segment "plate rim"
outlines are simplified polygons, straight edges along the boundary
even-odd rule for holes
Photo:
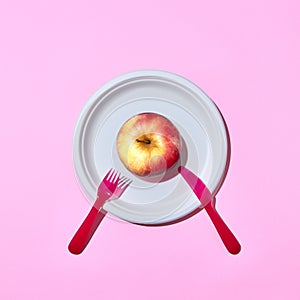
[[[216,110],[215,116],[220,118],[218,121],[223,125],[224,131],[224,138],[226,138],[226,149],[227,153],[225,166],[223,167],[223,171],[219,181],[212,194],[213,194],[214,198],[222,186],[228,173],[231,157],[231,144],[229,132],[224,116],[214,101],[195,83],[181,75],[169,71],[150,69],[145,69],[141,70],[137,70],[121,74],[113,78],[102,85],[91,95],[82,108],[79,114],[73,131],[72,150],[72,157],[75,174],[76,179],[81,191],[85,198],[89,198],[79,175],[82,171],[79,166],[83,162],[77,163],[80,159],[78,154],[76,157],[76,144],[80,145],[79,141],[81,137],[78,133],[79,133],[86,117],[89,116],[88,111],[93,108],[93,104],[102,96],[110,90],[127,81],[132,81],[136,78],[148,77],[161,78],[174,81],[179,84],[192,89],[196,94],[200,94],[202,100],[206,102],[210,107],[214,107]],[[179,219],[175,220],[162,223],[133,223],[141,225],[156,226],[176,223],[185,219],[185,216],[177,218]],[[202,210],[196,208],[194,214],[193,211],[186,214],[187,218]],[[131,222],[126,220],[124,221]]]

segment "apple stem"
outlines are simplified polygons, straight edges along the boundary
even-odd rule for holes
[[[136,139],[137,142],[141,142],[146,144],[150,144],[152,142],[148,139],[140,140],[141,139]]]

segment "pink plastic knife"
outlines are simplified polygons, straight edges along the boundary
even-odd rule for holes
[[[201,205],[205,209],[213,223],[220,237],[228,251],[232,254],[237,254],[241,251],[241,246],[236,238],[216,210],[213,204],[213,197],[211,193],[204,183],[194,173],[182,166],[178,168],[179,172],[192,189],[200,201]]]

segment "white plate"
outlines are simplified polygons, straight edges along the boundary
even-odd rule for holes
[[[113,167],[134,181],[119,199],[105,204],[105,209],[114,216],[133,223],[157,225],[175,221],[184,217],[199,207],[199,202],[188,186],[179,175],[167,181],[159,183],[152,183],[141,180],[128,171],[119,159],[116,148],[116,137],[120,128],[125,121],[136,114],[144,112],[155,112],[165,116],[176,125],[186,145],[187,151],[186,166],[200,177],[215,195],[223,181],[227,171],[229,160],[229,138],[224,120],[217,107],[203,91],[193,83],[178,75],[163,71],[143,70],[124,74],[114,79],[103,86],[94,94],[83,108],[76,126],[73,141],[73,158],[76,174],[83,191],[90,203],[94,202],[97,192],[97,187],[108,170]]]

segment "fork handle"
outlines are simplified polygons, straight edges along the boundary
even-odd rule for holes
[[[204,207],[209,216],[213,223],[223,243],[227,249],[231,254],[237,254],[241,251],[241,246],[237,239],[223,220],[217,211],[213,206],[212,202],[209,203],[209,204]]]
[[[89,213],[77,231],[69,244],[68,248],[71,253],[76,255],[81,253],[85,248],[88,244],[94,233],[106,214],[106,212],[102,210],[100,211],[93,206]]]

